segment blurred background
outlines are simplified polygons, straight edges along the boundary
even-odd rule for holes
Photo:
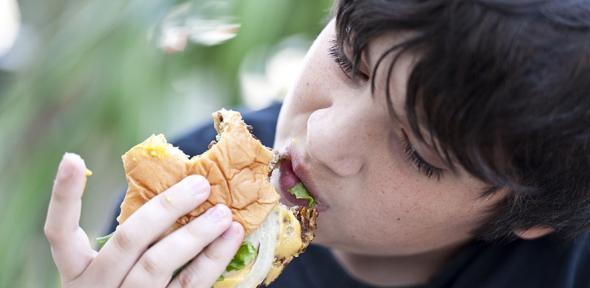
[[[65,151],[80,153],[94,174],[89,180],[83,201],[81,224],[92,240],[104,232],[112,214],[117,195],[125,184],[120,155],[153,133],[164,133],[172,140],[204,121],[209,121],[210,113],[222,107],[246,106],[255,109],[282,98],[294,79],[306,50],[327,20],[332,0],[240,0],[138,1],[66,0],[0,0],[0,287],[57,287],[59,280],[42,230],[53,179],[59,161]]]

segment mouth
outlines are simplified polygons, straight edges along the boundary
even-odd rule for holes
[[[278,185],[276,185],[282,196],[282,199],[290,204],[305,207],[316,205],[315,206],[319,213],[324,211],[329,207],[317,196],[315,185],[309,176],[309,172],[303,164],[302,160],[291,146],[287,148],[286,153],[282,154],[279,162],[278,177]],[[312,197],[301,197],[293,195],[294,189],[301,189],[301,185],[305,186],[303,190]]]

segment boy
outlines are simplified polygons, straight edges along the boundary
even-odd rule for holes
[[[587,234],[590,218],[590,126],[590,1],[553,1],[445,0],[413,1],[343,0],[336,3],[336,17],[325,28],[307,54],[304,70],[283,104],[244,116],[264,143],[274,143],[274,149],[285,150],[301,161],[302,181],[316,197],[321,208],[315,245],[288,267],[272,287],[590,287],[590,240]],[[187,178],[163,194],[178,200],[172,208],[163,207],[157,200],[150,201],[120,227],[100,253],[94,252],[78,224],[80,199],[84,184],[84,163],[78,156],[67,154],[60,165],[47,218],[46,232],[65,287],[210,287],[233,256],[243,237],[243,229],[232,221],[224,205],[153,244],[170,223],[205,200],[209,185],[197,176]],[[202,153],[213,134],[210,127],[199,129],[176,144],[189,154]],[[192,258],[192,263],[172,280],[172,272]],[[150,217],[157,217],[162,224],[148,225]],[[276,132],[273,128],[280,107]]]

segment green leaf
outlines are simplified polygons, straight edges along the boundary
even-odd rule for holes
[[[248,242],[244,241],[241,245],[236,254],[226,268],[227,273],[228,272],[242,269],[252,262],[256,258],[257,254],[257,250],[253,245]],[[188,262],[180,268],[176,270],[173,274],[173,278],[177,276],[183,269],[192,262]],[[223,275],[220,275],[216,281],[219,282],[225,279]]]
[[[108,240],[112,237],[113,233],[103,236],[99,237],[97,237],[96,240],[98,250],[99,250],[105,245]]]
[[[308,191],[303,184],[304,183],[298,183],[298,184],[289,189],[288,188],[288,192],[295,196],[298,199],[308,200],[308,205],[311,209],[315,207],[317,203],[315,199],[310,195]]]
[[[241,245],[239,249],[234,257],[231,261],[226,268],[226,271],[231,271],[240,270],[247,266],[251,262],[256,258],[257,254],[256,247],[250,243],[245,240]]]

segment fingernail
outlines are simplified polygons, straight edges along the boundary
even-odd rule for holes
[[[80,157],[75,154],[66,152],[63,156],[58,169],[58,177],[61,179],[66,179],[71,177],[75,170],[75,168],[73,162],[74,162],[76,157]]]
[[[70,178],[73,170],[71,166],[62,162],[58,169],[58,178],[64,180]]]
[[[226,230],[222,236],[223,237],[229,239],[233,239],[242,237],[243,231],[242,233],[243,229],[241,226],[238,222],[233,222],[229,229],[227,230]]]
[[[229,208],[227,208],[227,206],[219,204],[211,208],[205,213],[205,217],[208,219],[213,220],[220,220],[226,217],[230,214],[229,212]]]
[[[209,192],[210,188],[209,184],[205,178],[201,176],[197,175],[192,175],[185,178],[188,183],[187,184],[189,188],[190,189],[188,189],[191,194],[198,195],[205,194]]]

